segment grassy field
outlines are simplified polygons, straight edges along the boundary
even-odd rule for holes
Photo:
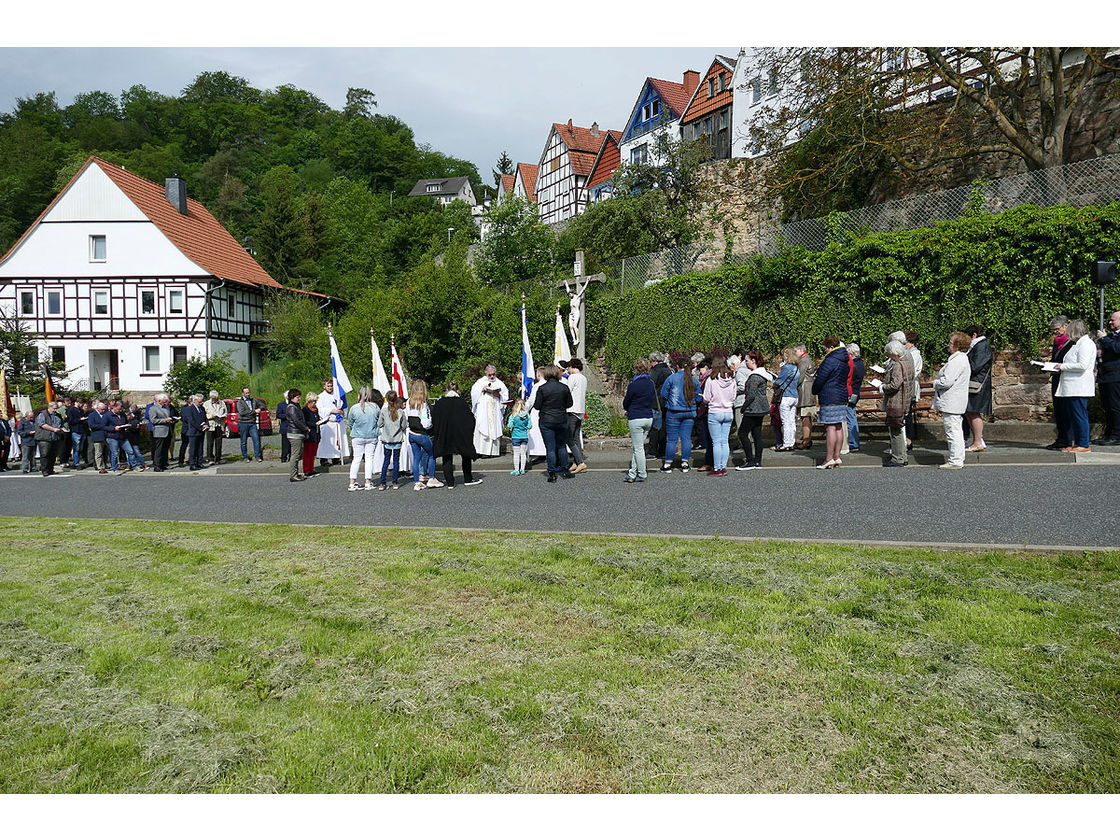
[[[0,519],[0,792],[350,792],[1119,791],[1120,770],[1120,553],[1062,555],[963,553],[675,539],[632,539],[290,527]]]

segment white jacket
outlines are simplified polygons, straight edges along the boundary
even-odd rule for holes
[[[967,409],[969,392],[968,385],[971,374],[971,367],[966,353],[958,350],[951,355],[933,383],[935,397],[932,408],[946,414],[964,414]]]
[[[1087,335],[1081,337],[1067,353],[1060,363],[1060,378],[1055,397],[1092,397],[1095,392],[1095,369],[1097,358],[1097,344]]]

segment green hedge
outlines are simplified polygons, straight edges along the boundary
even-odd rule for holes
[[[823,338],[831,333],[870,349],[868,355],[877,358],[889,332],[911,328],[920,333],[922,354],[934,361],[945,359],[947,334],[975,322],[985,326],[994,344],[1034,352],[1048,334],[1048,320],[1057,313],[1084,318],[1096,327],[1098,297],[1090,279],[1093,261],[1120,258],[1120,202],[1101,207],[1020,207],[995,215],[978,213],[923,229],[848,236],[818,252],[796,250],[713,273],[682,275],[620,297],[601,296],[591,302],[588,325],[614,371],[629,372],[635,359],[654,350],[688,350],[740,345],[774,354],[787,344],[805,343],[818,355]],[[1120,286],[1105,290],[1108,310],[1120,308]]]

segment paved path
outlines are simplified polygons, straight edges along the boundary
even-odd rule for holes
[[[347,493],[344,470],[292,485],[274,464],[271,473],[216,474],[214,470],[100,476],[87,471],[48,477],[0,474],[0,515],[159,519],[195,521],[407,526],[589,532],[707,535],[953,544],[1091,546],[1120,547],[1120,472],[1115,464],[978,465],[951,472],[924,465],[898,469],[844,467],[834,470],[768,468],[711,479],[701,472],[661,474],[653,471],[645,484],[625,485],[616,469],[595,470],[549,486],[539,468],[521,478],[481,461],[477,473],[486,476],[481,486],[413,492],[409,483],[397,491]]]

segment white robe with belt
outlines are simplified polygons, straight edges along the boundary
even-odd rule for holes
[[[333,419],[319,427],[321,436],[317,451],[317,457],[321,459],[330,459],[348,457],[350,453],[345,421],[337,422]],[[342,411],[342,400],[337,394],[324,391],[319,395],[317,407],[319,419],[324,419],[331,415]]]
[[[481,456],[497,456],[500,452],[500,442],[503,432],[504,403],[509,401],[509,394],[507,386],[496,378],[492,381],[484,376],[476,381],[471,389],[472,411],[475,417],[474,446],[477,454]],[[486,388],[497,388],[501,391],[499,397],[481,393]]]

